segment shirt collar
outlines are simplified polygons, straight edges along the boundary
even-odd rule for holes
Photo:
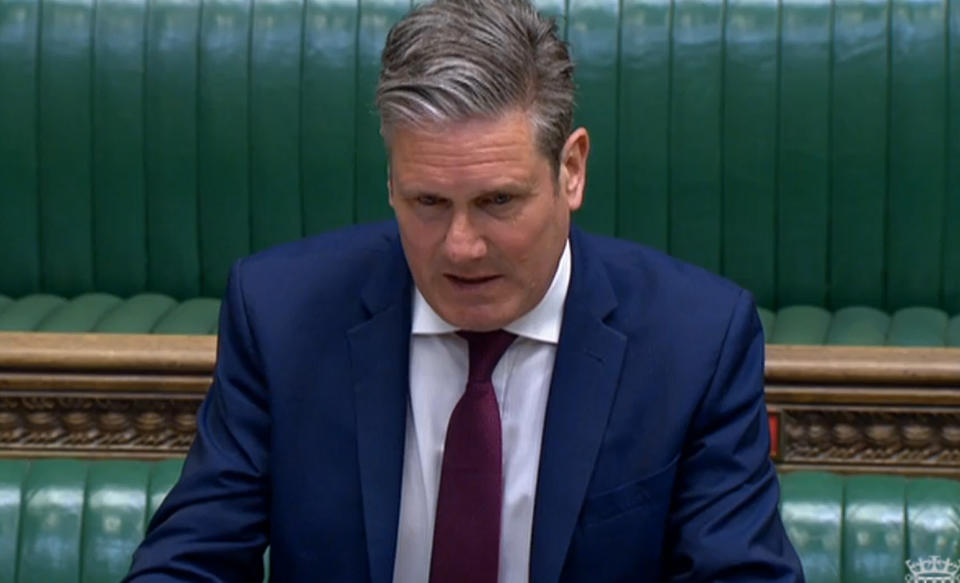
[[[556,344],[559,340],[564,304],[569,286],[571,271],[571,255],[569,239],[567,240],[551,284],[541,301],[530,311],[503,328],[517,335],[538,341]],[[440,317],[427,302],[418,288],[414,286],[412,318],[412,334],[417,335],[442,334],[455,332],[458,328],[447,322]]]

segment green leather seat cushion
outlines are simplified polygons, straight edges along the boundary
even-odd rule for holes
[[[48,460],[0,460],[0,583],[57,582],[113,583],[122,577],[151,516],[177,479],[182,461],[176,459],[159,462]],[[960,560],[960,482],[945,479],[880,476],[842,476],[819,472],[797,472],[781,475],[781,512],[788,534],[800,555],[808,583],[902,582],[907,572],[906,561],[935,556]]]
[[[0,295],[0,331],[91,332],[180,334],[216,334],[220,301],[213,298],[194,298],[179,302],[167,296],[158,294],[141,294],[125,299],[110,294],[92,293],[69,299],[47,294],[34,294],[16,300]],[[759,312],[768,344],[854,345],[865,346],[936,346],[960,347],[960,315],[951,317],[944,311],[932,308],[918,307],[905,308],[891,314],[869,307],[851,307],[832,312],[815,306],[792,306],[775,311],[760,308]]]
[[[79,332],[181,334],[216,334],[220,301],[212,298],[194,298],[179,302],[167,296],[158,294],[141,294],[125,299],[110,294],[90,293],[69,300],[55,295],[43,294],[30,295],[14,300],[0,295],[0,331]]]
[[[810,306],[789,306],[775,312],[760,307],[759,311],[768,344],[848,345],[868,346],[960,347],[960,315],[951,316],[942,310],[926,307],[907,307],[891,313],[863,306],[848,307],[832,312],[820,307]]]

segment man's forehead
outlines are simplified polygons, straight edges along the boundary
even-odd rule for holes
[[[470,167],[481,169],[485,166],[531,166],[541,161],[542,155],[537,146],[530,121],[525,115],[511,114],[495,119],[484,119],[438,123],[419,126],[401,126],[392,131],[388,144],[391,165],[421,170],[425,167],[440,169],[447,167],[455,168]]]
[[[494,138],[506,136],[521,138],[526,142],[534,137],[534,128],[533,117],[528,111],[518,108],[512,108],[504,112],[492,115],[478,116],[463,119],[426,121],[400,124],[390,128],[385,128],[390,144],[402,138],[426,139],[432,141],[458,141],[465,137],[489,137]]]

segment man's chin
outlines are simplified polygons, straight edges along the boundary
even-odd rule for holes
[[[497,330],[502,328],[510,323],[512,319],[505,315],[503,311],[471,308],[452,311],[449,315],[443,316],[445,320],[459,329],[464,330],[482,332]]]

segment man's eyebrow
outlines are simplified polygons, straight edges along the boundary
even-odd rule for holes
[[[443,198],[443,195],[432,191],[420,189],[398,189],[398,194],[403,197],[409,198],[426,197],[430,197]]]
[[[507,182],[479,191],[475,196],[479,197],[486,196],[491,196],[504,193],[508,194],[519,195],[527,194],[531,192],[535,189],[535,180],[528,181],[515,181]],[[397,189],[400,196],[407,198],[428,197],[443,198],[447,198],[445,194],[425,189],[413,188],[411,189]]]
[[[505,182],[489,189],[485,189],[482,194],[487,195],[491,195],[503,193],[518,194],[523,194],[531,192],[535,189],[535,180],[530,180]]]

